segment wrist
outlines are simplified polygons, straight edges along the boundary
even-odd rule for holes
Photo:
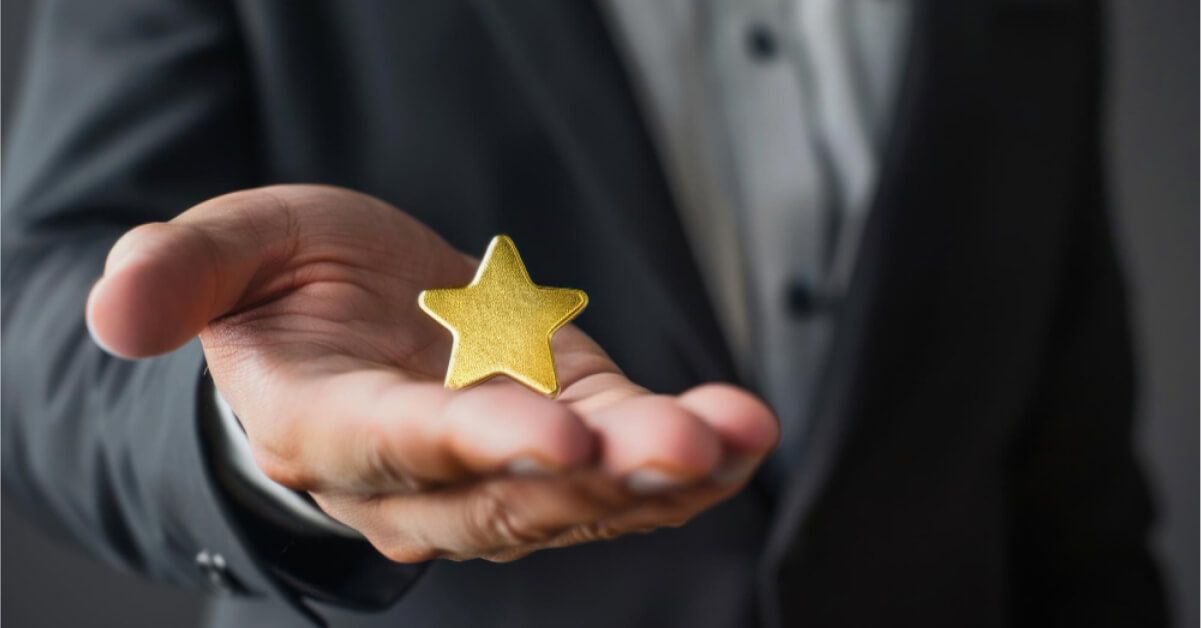
[[[214,449],[217,455],[216,463],[225,466],[231,481],[241,484],[239,492],[248,493],[258,498],[257,502],[274,504],[276,508],[296,519],[295,524],[299,527],[350,538],[362,538],[357,532],[324,513],[306,494],[292,490],[275,482],[265,475],[255,462],[249,441],[239,420],[210,378],[206,376],[206,389],[211,396],[212,406],[215,416],[210,418],[220,427],[214,433],[216,441]]]

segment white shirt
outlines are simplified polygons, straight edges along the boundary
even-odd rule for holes
[[[719,320],[741,371],[773,405],[782,420],[782,443],[774,462],[779,473],[795,462],[803,437],[807,413],[835,322],[823,303],[839,299],[849,282],[860,232],[875,190],[882,147],[903,73],[911,7],[908,0],[601,0],[600,5],[631,75],[692,248],[707,253],[697,259]],[[254,465],[249,445],[227,405],[218,399],[236,469],[248,480],[304,518],[339,534],[355,534],[285,488],[273,483]]]
[[[720,321],[740,369],[774,407],[781,418],[782,440],[778,455],[787,467],[798,454],[813,388],[824,365],[834,320],[820,303],[839,300],[849,280],[861,231],[876,185],[880,154],[902,76],[911,5],[905,0],[606,0],[601,2],[632,75],[694,251],[707,252],[697,258]]]

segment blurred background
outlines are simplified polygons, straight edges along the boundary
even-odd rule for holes
[[[1198,274],[1201,201],[1199,197],[1198,46],[1199,3],[1192,0],[1112,0],[1110,4],[1109,163],[1115,225],[1125,256],[1128,281],[1132,289],[1141,380],[1139,446],[1161,513],[1155,542],[1178,627],[1199,625],[1199,465],[1199,339]],[[120,574],[82,555],[61,539],[50,538],[5,505],[0,536],[0,567],[6,576],[4,603],[0,604],[0,622],[10,626],[89,626],[102,618],[107,626],[191,626],[200,624],[201,600],[191,595]],[[0,21],[0,83],[5,131],[21,81],[20,71],[33,0],[3,0]]]

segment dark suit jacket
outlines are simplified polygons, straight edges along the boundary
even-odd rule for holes
[[[3,488],[28,509],[108,561],[151,577],[249,594],[216,602],[215,622],[224,625],[292,624],[300,596],[349,625],[752,625],[860,626],[1155,625],[1162,621],[1161,595],[1147,548],[1149,504],[1131,452],[1131,372],[1126,305],[1104,207],[1099,138],[1100,20],[1095,3],[1082,0],[919,0],[907,76],[851,292],[839,305],[835,347],[800,467],[777,495],[753,489],[680,529],[537,555],[512,564],[438,562],[427,569],[388,564],[363,544],[329,539],[289,526],[230,485],[206,439],[201,353],[194,344],[163,358],[133,363],[106,356],[89,341],[82,318],[84,298],[114,238],[137,223],[166,219],[215,194],[272,182],[324,182],[366,191],[414,214],[464,250],[478,253],[495,232],[512,233],[539,282],[585,288],[593,303],[580,322],[635,380],[664,393],[735,375],[622,65],[595,7],[579,1],[225,2],[196,0],[49,1],[40,10],[4,175]],[[380,615],[330,610],[337,605],[385,611]]]

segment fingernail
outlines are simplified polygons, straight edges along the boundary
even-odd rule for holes
[[[132,231],[125,234],[114,243],[104,261],[103,270],[105,274],[112,274],[119,270],[135,259],[138,249],[135,245],[137,238],[130,238]]]
[[[738,483],[744,480],[753,472],[757,465],[757,460],[754,458],[737,458],[730,461],[711,474],[711,478],[715,483],[723,485],[730,485]]]
[[[507,471],[512,475],[519,476],[537,476],[550,474],[551,470],[539,461],[529,456],[523,456],[513,460],[507,464]]]
[[[686,484],[678,478],[661,470],[651,468],[649,469],[640,469],[632,472],[626,478],[627,488],[632,492],[638,494],[654,494],[668,492]]]
[[[100,338],[93,327],[91,314],[90,313],[92,297],[99,282],[98,279],[89,293],[85,307],[85,325],[89,335],[94,343],[103,351],[111,355],[117,355]]]

